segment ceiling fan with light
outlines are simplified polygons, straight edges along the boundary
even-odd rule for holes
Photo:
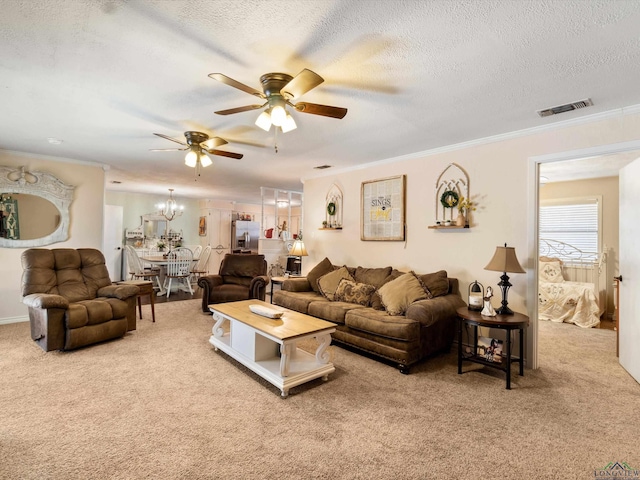
[[[286,109],[287,104],[299,112],[341,119],[348,113],[346,108],[323,105],[305,102],[292,103],[292,101],[324,82],[323,78],[311,70],[305,69],[294,77],[283,73],[268,73],[260,76],[263,92],[243,84],[220,73],[211,73],[209,77],[267,101],[261,105],[255,104],[214,112],[221,115],[228,115],[268,107],[260,115],[255,123],[265,131],[269,131],[272,124],[276,127],[280,127],[284,134],[298,127],[291,115]]]
[[[187,148],[151,149],[151,151],[188,151],[185,157],[185,165],[196,168],[196,172],[199,176],[200,167],[207,167],[213,163],[207,154],[222,156],[237,159],[242,159],[244,155],[216,149],[216,148],[229,142],[219,137],[210,137],[205,133],[193,131],[184,132],[186,143],[162,134],[154,133],[157,136],[174,142],[182,145]]]

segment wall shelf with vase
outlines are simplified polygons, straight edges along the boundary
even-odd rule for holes
[[[321,229],[342,229],[343,207],[343,193],[339,186],[334,183],[330,188],[327,194],[325,202],[325,220],[323,221],[323,225]]]
[[[429,229],[440,229],[455,230],[468,229],[470,224],[469,211],[474,209],[472,203],[469,199],[469,177],[465,170],[454,162],[447,166],[436,180],[435,189],[435,225],[428,226]]]

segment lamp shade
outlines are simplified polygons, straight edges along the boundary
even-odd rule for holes
[[[198,157],[198,153],[192,150],[186,154],[185,159],[185,164],[190,167],[195,167],[197,163]]]
[[[270,115],[268,111],[265,111],[260,114],[255,123],[256,125],[266,131],[270,130],[272,124]]]
[[[308,254],[304,244],[302,240],[296,240],[289,251],[288,254],[292,256],[308,256]]]
[[[271,110],[271,121],[273,125],[278,126],[282,126],[286,119],[286,111],[284,107],[279,105],[275,105]]]
[[[283,133],[286,133],[297,128],[295,121],[291,115],[287,112],[285,121],[284,122],[281,127]]]
[[[210,166],[212,163],[212,161],[209,156],[203,153],[200,156],[200,161],[202,166],[205,167]]]
[[[514,247],[508,247],[507,247],[506,243],[504,247],[500,246],[497,247],[493,257],[485,268],[485,270],[514,273],[526,273],[524,269],[521,266],[516,256],[515,249]]]

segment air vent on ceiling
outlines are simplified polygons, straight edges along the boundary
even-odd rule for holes
[[[314,169],[327,169],[333,167],[330,165],[328,165],[324,164],[326,165],[322,165],[314,167]]]
[[[588,107],[593,105],[592,99],[588,98],[586,99],[574,102],[537,111],[539,116],[544,117],[566,112],[582,108]]]

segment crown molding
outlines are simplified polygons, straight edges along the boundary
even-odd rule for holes
[[[519,130],[459,143],[390,158],[338,169],[311,174],[301,178],[302,183],[309,179],[326,177],[393,163],[436,155],[483,145],[510,140],[574,126],[584,125],[622,116],[640,114],[640,104],[621,108],[561,121]]]

